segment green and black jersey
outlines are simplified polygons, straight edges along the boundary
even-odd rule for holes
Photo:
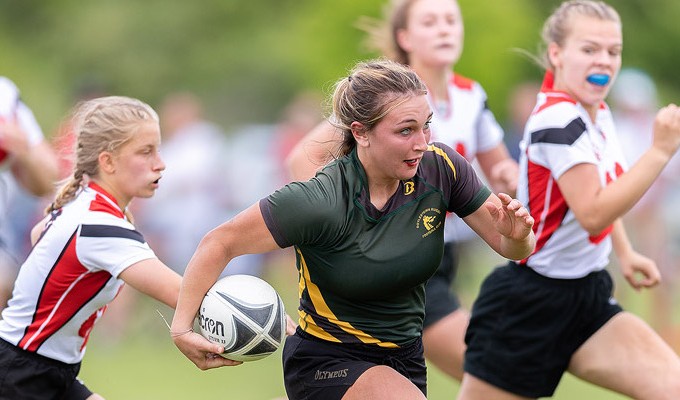
[[[480,181],[467,161],[452,149],[440,143],[434,143],[428,148],[413,179],[401,182],[397,191],[380,211],[370,203],[365,172],[354,151],[328,165],[309,181],[290,183],[259,202],[265,222],[280,247],[295,246],[299,276],[299,326],[309,334],[328,341],[347,343],[367,343],[387,347],[397,347],[408,344],[421,335],[424,312],[424,282],[433,274],[440,262],[443,251],[443,228],[447,211],[465,217],[479,208],[491,193]]]

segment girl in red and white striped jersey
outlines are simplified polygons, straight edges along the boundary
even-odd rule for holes
[[[518,199],[526,204],[535,221],[536,248],[527,259],[498,268],[486,278],[474,306],[466,338],[468,348],[465,358],[465,373],[458,399],[525,399],[551,396],[565,371],[594,384],[636,399],[680,399],[680,358],[642,319],[622,310],[613,297],[613,282],[606,268],[612,248],[616,254],[624,276],[635,289],[654,287],[659,281],[659,272],[654,261],[634,251],[627,237],[621,218],[644,194],[680,146],[680,109],[673,104],[663,108],[656,116],[653,144],[636,163],[628,169],[618,142],[610,111],[604,100],[621,66],[622,32],[620,17],[612,7],[600,1],[574,0],[563,2],[544,25],[546,76],[534,110],[526,125],[522,146]]]
[[[91,329],[125,283],[172,307],[176,305],[181,277],[158,259],[133,224],[126,208],[134,197],[151,197],[157,188],[165,166],[159,155],[160,133],[158,118],[153,108],[138,100],[124,97],[104,97],[81,103],[76,109],[74,117],[77,140],[73,175],[67,179],[48,208],[46,217],[32,231],[34,247],[20,269],[8,307],[3,311],[0,325],[0,399],[37,398],[102,399],[84,386],[77,376]]]

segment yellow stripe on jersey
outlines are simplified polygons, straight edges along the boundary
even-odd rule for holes
[[[329,308],[324,299],[317,285],[311,281],[307,265],[303,255],[296,246],[296,250],[300,256],[301,272],[301,276],[299,288],[301,296],[303,288],[303,281],[311,300],[318,315],[324,318],[344,331],[356,337],[364,343],[371,344],[376,344],[381,347],[394,348],[400,347],[393,342],[383,342],[356,328],[346,321],[340,321]],[[339,342],[339,340],[314,323],[313,319],[308,314],[301,311],[299,313],[301,326],[306,332],[323,339],[335,342]]]
[[[429,145],[428,147],[428,151],[432,151],[436,154],[444,158],[444,159],[447,163],[453,172],[454,176],[454,181],[456,178],[456,171],[455,167],[453,163],[446,152],[440,148],[433,145]]]

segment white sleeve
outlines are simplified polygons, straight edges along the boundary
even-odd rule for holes
[[[570,115],[571,120],[562,126],[544,125],[540,122],[556,120],[550,114],[556,111],[562,113],[562,121],[564,121],[564,110],[559,110],[557,106],[543,112],[541,116],[531,121],[528,126],[531,130],[529,138],[528,157],[530,162],[549,169],[556,180],[565,172],[575,165],[582,163],[599,164],[586,130],[586,126],[582,119],[576,114]]]
[[[0,118],[17,118],[21,126],[27,133],[30,145],[36,145],[44,140],[44,135],[30,108],[23,103],[20,98],[20,92],[14,83],[10,80],[4,77],[0,77]]]
[[[476,125],[478,146],[477,151],[479,152],[483,152],[491,150],[495,148],[502,142],[504,134],[503,130],[495,118],[494,114],[488,107],[487,100],[487,96],[483,88],[478,84],[476,84],[476,89],[479,93],[482,102],[481,109]]]
[[[83,224],[79,228],[76,246],[76,251],[80,262],[87,268],[91,270],[106,270],[117,279],[122,271],[139,261],[157,257],[148,245],[141,234],[130,226],[102,224]]]

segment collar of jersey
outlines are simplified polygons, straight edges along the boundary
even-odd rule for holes
[[[93,182],[88,183],[88,188],[93,190],[102,195],[105,199],[119,210],[123,213],[123,211],[117,203],[114,197],[110,194],[107,191],[97,184]]]

